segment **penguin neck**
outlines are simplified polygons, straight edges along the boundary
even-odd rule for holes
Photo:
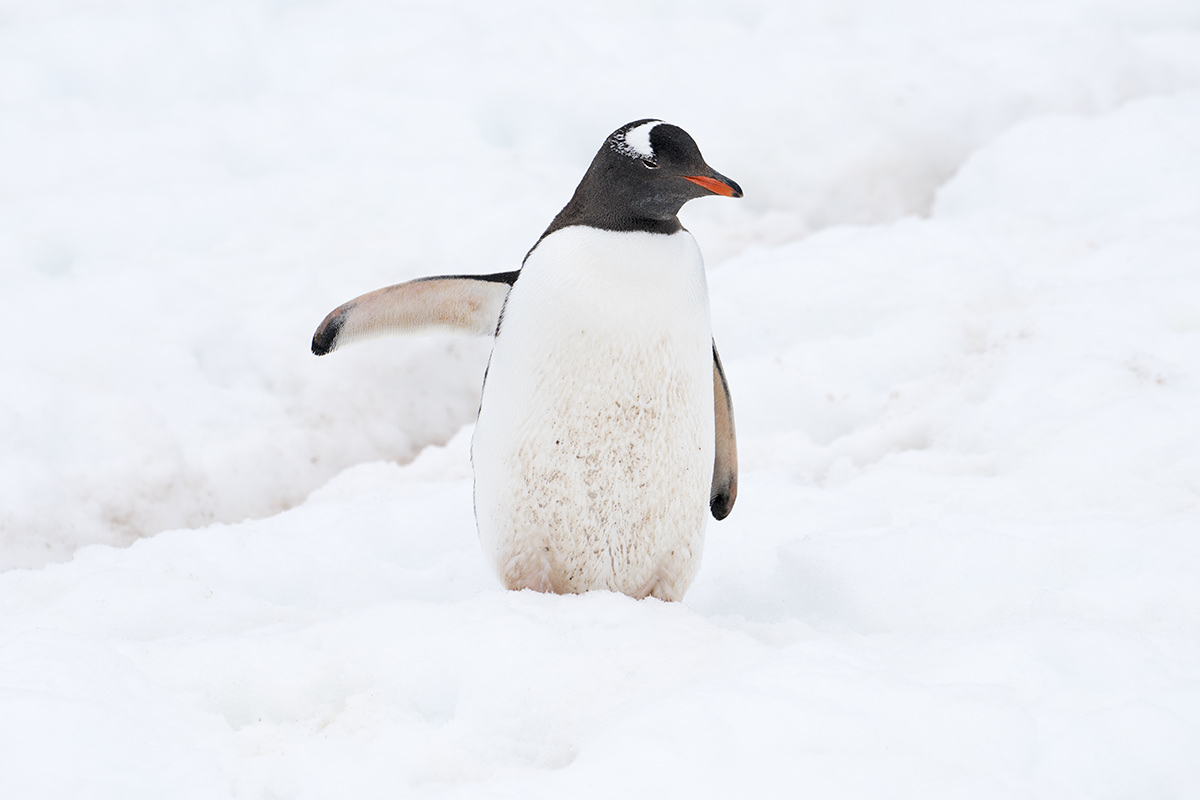
[[[603,230],[618,231],[636,231],[653,233],[670,234],[680,231],[683,227],[677,215],[673,214],[661,218],[638,213],[632,208],[619,208],[579,202],[574,199],[558,213],[543,236],[561,228],[577,225],[583,225]]]
[[[664,218],[659,218],[636,213],[632,208],[589,202],[582,185],[569,202],[557,215],[535,244],[534,248],[549,235],[564,228],[575,226],[584,226],[602,230],[622,232],[644,232],[668,235],[676,233],[684,229],[677,215],[673,214]]]
[[[527,253],[522,264],[544,239],[557,231],[574,226],[587,227],[601,230],[621,232],[642,232],[669,235],[685,230],[677,216],[667,220],[644,219],[636,218],[626,220],[618,218],[590,216],[572,213],[570,204],[560,212]]]
[[[551,223],[550,231],[571,225],[585,225],[603,230],[624,231],[637,231],[670,234],[682,229],[677,214],[689,197],[685,194],[667,191],[662,183],[635,172],[630,174],[624,163],[627,159],[620,157],[617,164],[612,164],[612,155],[603,150],[587,171],[568,202]]]

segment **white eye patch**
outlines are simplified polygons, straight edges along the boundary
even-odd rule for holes
[[[650,141],[650,134],[655,126],[662,124],[660,120],[652,120],[617,134],[614,138],[613,146],[620,154],[636,158],[654,158],[654,153]]]

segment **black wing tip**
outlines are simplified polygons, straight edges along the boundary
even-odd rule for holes
[[[721,521],[728,517],[731,512],[735,502],[737,492],[736,483],[731,483],[728,487],[720,490],[711,495],[710,500],[710,510],[713,516],[717,521]]]
[[[311,345],[313,355],[322,356],[333,351],[337,345],[337,340],[344,323],[345,317],[348,309],[340,309],[331,314],[323,321],[314,334]]]
[[[732,499],[727,493],[722,492],[712,497],[710,501],[710,509],[713,517],[718,521],[724,520],[731,512],[733,504]]]

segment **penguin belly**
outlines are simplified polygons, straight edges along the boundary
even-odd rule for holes
[[[528,257],[507,301],[487,373],[472,448],[478,528],[484,552],[506,588],[571,593],[603,588],[640,598],[681,599],[700,566],[715,448],[711,332],[705,275],[700,251],[690,233],[615,232],[577,226],[560,229],[542,239]]]

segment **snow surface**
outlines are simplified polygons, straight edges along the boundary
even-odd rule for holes
[[[1200,228],[1200,11],[1193,0],[648,2],[631,18],[603,3],[193,2],[11,0],[0,9],[0,300],[11,342],[0,357],[0,628],[0,798],[670,797],[1171,798],[1200,796]],[[595,150],[616,126],[652,115],[685,127],[713,166],[745,187],[746,199],[695,201],[683,214],[708,258],[714,328],[735,397],[742,470],[739,501],[728,521],[711,524],[703,567],[684,604],[503,592],[487,570],[475,538],[467,451],[488,342],[437,336],[379,341],[315,360],[308,337],[328,310],[360,292],[420,275],[511,270],[569,196]]]

